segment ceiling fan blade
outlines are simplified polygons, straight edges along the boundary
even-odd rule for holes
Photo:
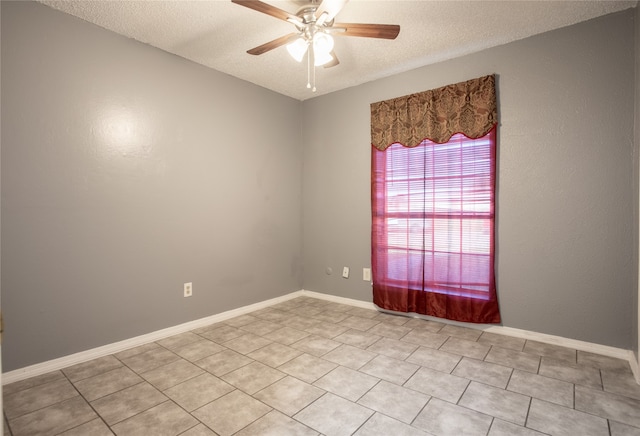
[[[259,55],[284,45],[298,37],[298,33],[290,33],[261,45],[247,51],[248,54]]]
[[[230,0],[234,3],[257,11],[271,16],[285,21],[292,21],[300,22],[300,18],[295,15],[273,6],[258,0]]]
[[[340,63],[339,59],[337,57],[336,53],[333,51],[331,51],[332,60],[329,62],[323,65],[324,68],[330,68],[336,66]]]
[[[349,0],[323,0],[317,9],[315,15],[319,20],[323,13],[326,13],[326,17],[324,18],[323,22],[330,22],[342,9],[346,4]]]
[[[340,30],[344,29],[344,31],[338,31],[332,34],[337,35],[375,38],[390,39],[394,39],[398,36],[400,29],[400,25],[373,24],[341,23],[335,23],[332,27],[333,29]]]

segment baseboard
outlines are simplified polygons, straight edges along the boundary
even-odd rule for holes
[[[303,291],[296,291],[286,295],[224,312],[139,336],[77,353],[15,370],[9,371],[2,374],[2,386],[11,383],[68,367],[80,363],[112,354],[182,333],[245,314],[303,295]]]
[[[88,350],[8,372],[2,374],[2,384],[4,385],[64,368],[80,363],[122,351],[171,336],[258,310],[301,296],[306,296],[367,309],[384,311],[372,303],[363,301],[305,290],[299,290],[289,294],[203,318],[122,341]],[[543,342],[621,359],[629,361],[630,366],[636,379],[640,384],[640,375],[638,364],[632,351],[608,346],[551,335],[501,326],[463,323],[414,314],[409,314],[412,316],[481,330],[498,334]]]
[[[607,356],[629,361],[630,366],[637,381],[640,383],[640,375],[638,364],[632,351],[603,345],[546,334],[502,326],[458,322],[449,320],[416,314],[407,314],[407,315],[424,319],[476,329],[498,334],[525,339],[534,340],[539,342],[561,346],[578,350]],[[303,290],[300,294],[307,296],[359,307],[378,310],[384,312],[394,313],[379,308],[373,303],[309,291]]]

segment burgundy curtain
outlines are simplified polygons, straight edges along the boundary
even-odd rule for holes
[[[496,119],[495,81],[493,75],[410,96],[372,104],[372,250],[373,300],[376,305],[387,310],[417,313],[466,322],[485,323],[500,323],[500,317],[495,286],[494,255]]]

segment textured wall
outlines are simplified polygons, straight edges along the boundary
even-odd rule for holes
[[[304,278],[305,289],[367,301],[371,300],[371,286],[362,280],[362,267],[370,266],[370,156],[369,103],[422,91],[493,73],[497,74],[500,123],[498,146],[497,282],[503,325],[618,347],[631,348],[633,317],[632,304],[637,266],[633,266],[633,198],[634,12],[630,10],[366,84],[304,102],[303,242],[305,263]],[[346,281],[339,274],[343,265],[352,267],[352,277]],[[334,268],[332,276],[325,273],[327,267]]]
[[[302,288],[301,235],[301,179],[302,155],[298,132],[300,103],[109,32],[36,3],[2,2],[2,180],[2,306],[7,331],[3,345],[4,371],[11,370],[171,326],[295,291]],[[194,297],[182,298],[183,282],[193,282]]]

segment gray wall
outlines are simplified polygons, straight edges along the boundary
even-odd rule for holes
[[[338,92],[304,102],[303,244],[305,289],[361,300],[371,301],[371,286],[362,280],[362,267],[370,266],[370,157],[369,104],[378,101],[418,92],[493,73],[498,75],[500,128],[498,141],[497,268],[498,293],[504,325],[622,348],[632,348],[633,302],[637,272],[633,261],[634,245],[633,181],[634,65],[634,10],[605,17]],[[340,277],[341,266],[351,266],[353,273],[348,280]],[[334,268],[332,276],[325,273],[327,267]]]
[[[286,294],[302,288],[301,233],[301,179],[302,157],[298,131],[301,103],[109,32],[39,4],[2,2],[2,133],[1,187],[2,191],[2,306],[7,331],[3,345],[4,371],[8,371]],[[182,298],[183,283],[192,281],[195,296]]]

